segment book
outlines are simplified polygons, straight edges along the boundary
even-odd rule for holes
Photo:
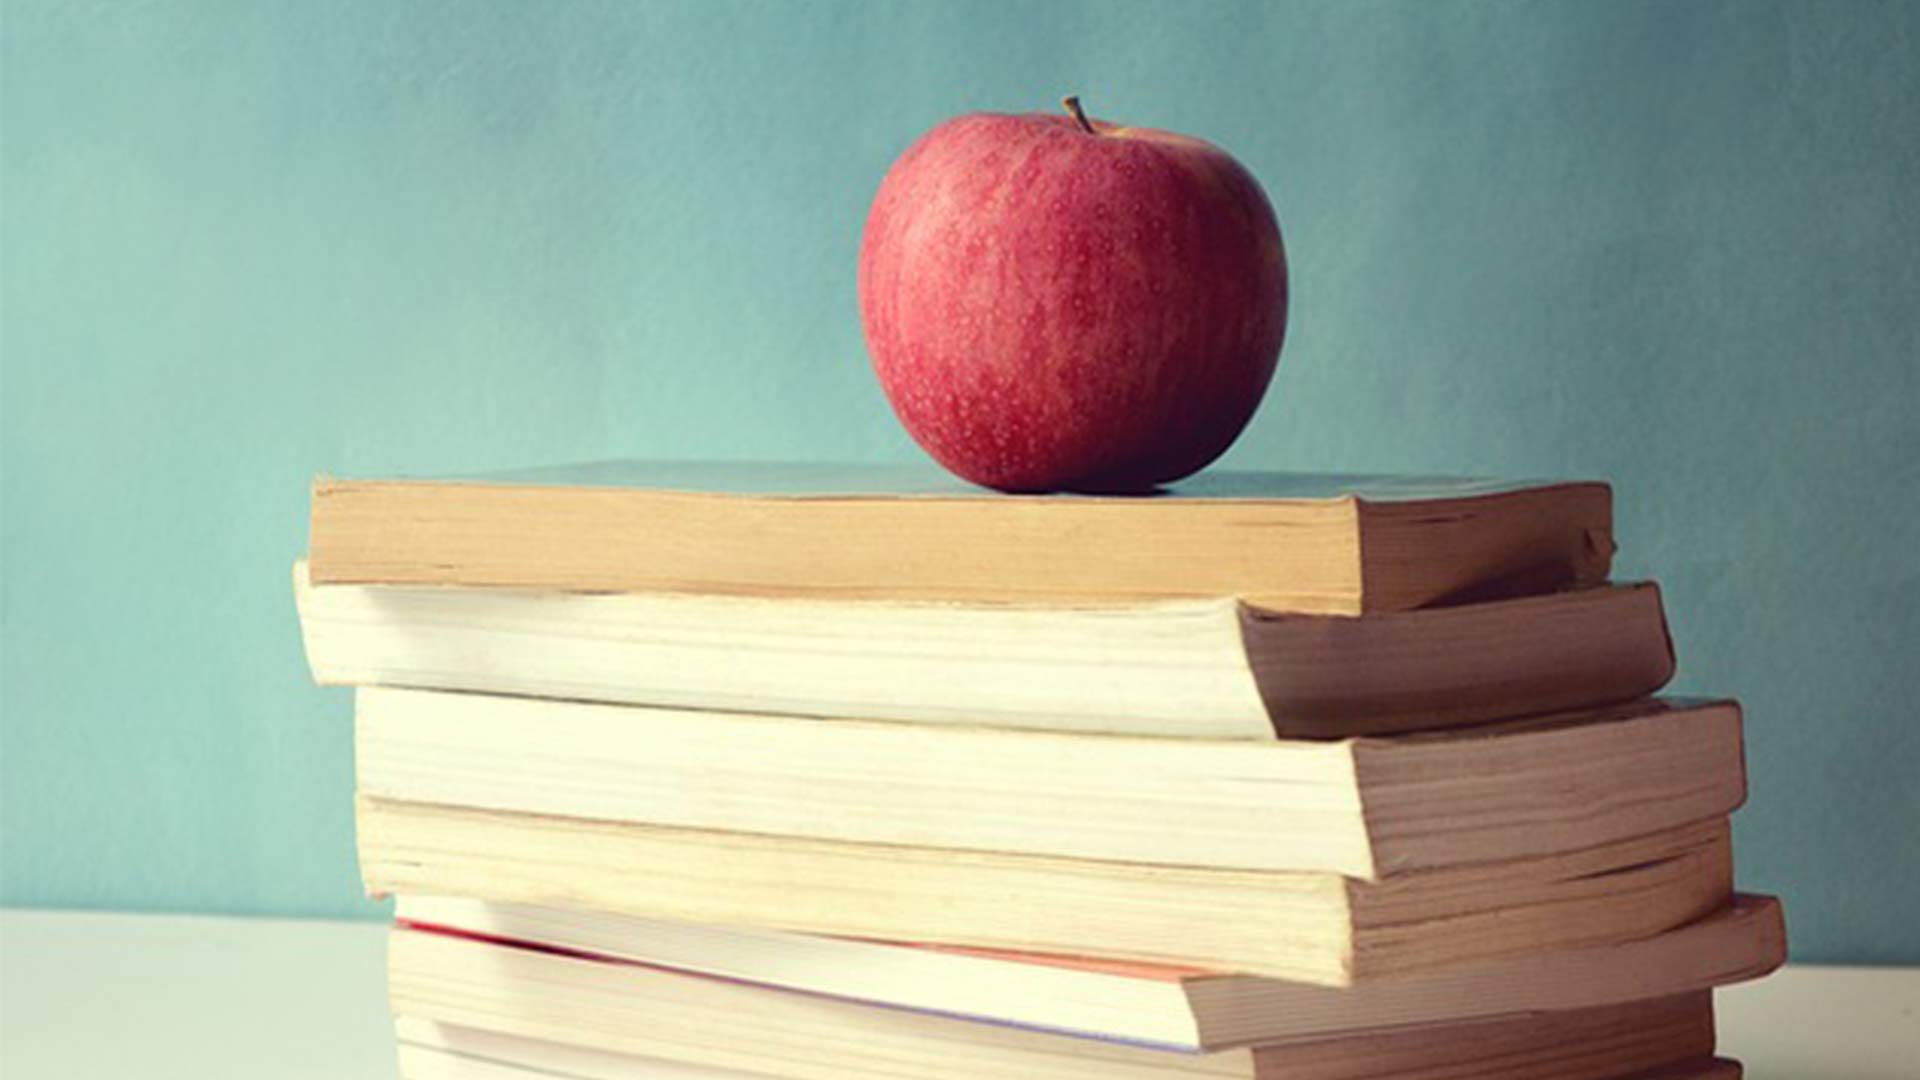
[[[402,1017],[395,1025],[400,1035],[398,1060],[406,1080],[763,1080],[773,1074],[704,1067],[506,1035]],[[1703,1058],[1611,1080],[1742,1080],[1740,1063],[1726,1058]]]
[[[401,689],[365,688],[357,693],[356,756],[359,792],[373,798],[630,823],[900,845],[1225,869],[1321,871],[1368,879],[1414,870],[1573,851],[1730,814],[1745,798],[1739,707],[1728,701],[1647,700],[1605,709],[1421,735],[1329,741],[1176,739],[763,716]]]
[[[398,1046],[399,1063],[407,1080],[762,1080],[774,1074],[705,1067],[592,1049],[401,1017],[395,1025],[402,1038]],[[1742,1080],[1740,1062],[1717,1058],[1702,1058],[1610,1080]]]
[[[412,895],[399,897],[396,913],[400,925],[616,963],[630,963],[845,1000],[1186,1052],[1205,1052],[1417,1024],[1455,1023],[1613,1005],[1730,985],[1766,975],[1785,961],[1785,932],[1779,902],[1768,897],[1738,896],[1730,906],[1699,921],[1635,942],[1519,955],[1349,988],[1334,988],[1187,968],[884,942],[659,921],[597,912]]]
[[[1166,963],[1338,986],[1512,954],[1638,940],[1707,916],[1731,899],[1731,852],[1724,818],[1568,853],[1406,873],[1369,883],[1334,874],[1194,868],[730,833],[362,798],[357,813],[362,880],[373,894],[432,894],[553,907],[580,907],[661,919]]]
[[[1437,728],[1621,702],[1656,692],[1674,673],[1673,652],[1655,585],[1606,586],[1539,596],[1359,618],[1277,615],[1224,599],[1078,609],[640,594],[589,595],[497,589],[324,585],[296,566],[295,589],[308,659],[316,681],[332,685],[391,685],[700,709],[1078,731],[1226,738],[1333,737]]]
[[[862,1077],[937,1080],[958,1076],[1005,1076],[1050,1080],[1171,1080],[1199,1076],[1299,1080],[1413,1079],[1470,1076],[1493,1080],[1602,1080],[1709,1058],[1715,1050],[1710,991],[1616,1005],[1455,1024],[1414,1025],[1205,1054],[1183,1053],[847,1002],[636,965],[603,962],[398,927],[389,934],[390,998],[402,1042],[424,1042],[417,1034],[421,1021],[670,1062],[802,1080],[844,1080]]]
[[[319,479],[313,484],[309,543],[315,583],[369,583],[1054,605],[1181,598],[1237,597],[1270,610],[1341,614],[1389,611],[1605,581],[1613,552],[1610,487],[1601,483],[1207,472],[1150,497],[1011,496],[970,487],[931,468],[615,462],[463,479]]]

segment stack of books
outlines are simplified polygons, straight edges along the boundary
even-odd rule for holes
[[[319,481],[313,495],[309,559],[294,574],[307,655],[318,683],[356,687],[357,841],[367,890],[397,897],[389,983],[403,1073],[412,1080],[699,1078],[1497,1078],[1501,1080],[1738,1077],[1739,1065],[1715,1057],[1712,989],[1774,970],[1786,952],[1780,904],[1734,891],[1728,817],[1745,799],[1740,709],[1732,701],[1657,698],[1675,663],[1657,587],[1611,583],[1611,490],[1605,485],[1211,473],[1152,497],[1013,497],[976,491],[917,470],[610,465],[469,481]]]

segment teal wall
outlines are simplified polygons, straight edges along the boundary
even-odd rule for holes
[[[1920,716],[1920,270],[1920,6],[1858,3],[1150,4],[293,3],[53,4],[13,0],[4,11],[3,523],[2,899],[6,904],[372,916],[351,867],[349,697],[307,684],[288,589],[312,474],[465,471],[619,456],[911,459],[866,368],[854,300],[854,260],[867,201],[890,160],[918,133],[956,111],[1039,109],[1076,90],[1104,117],[1202,134],[1233,150],[1269,187],[1293,253],[1296,319],[1270,402],[1228,460],[1237,467],[1609,476],[1617,485],[1622,573],[1666,584],[1685,690],[1737,694],[1749,705],[1753,800],[1737,824],[1743,882],[1786,894],[1801,959],[1920,962]]]

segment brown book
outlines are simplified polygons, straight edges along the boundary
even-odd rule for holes
[[[1232,596],[1272,611],[1340,614],[1391,611],[1605,581],[1613,549],[1610,488],[1595,482],[1493,482],[1450,479],[1207,472],[1154,496],[1012,496],[976,489],[927,468],[613,463],[468,480],[318,480],[313,487],[310,552],[314,582],[521,587],[573,591],[647,591],[779,597],[956,601],[1050,605]]]

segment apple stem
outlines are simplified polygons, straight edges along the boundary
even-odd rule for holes
[[[1071,115],[1088,135],[1098,135],[1093,125],[1083,110],[1078,97],[1072,95],[1062,98],[1062,105]]]

